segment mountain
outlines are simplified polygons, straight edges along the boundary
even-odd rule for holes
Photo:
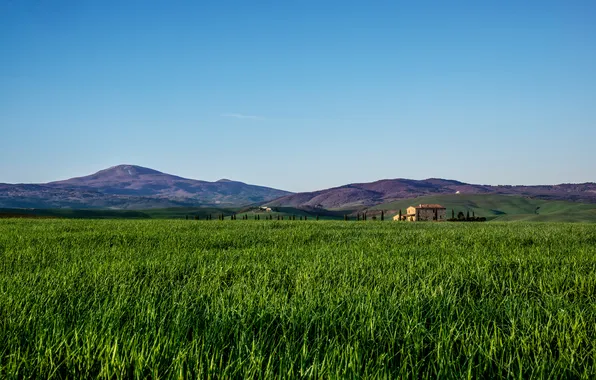
[[[311,207],[328,209],[332,210],[369,207],[379,204],[402,199],[414,198],[424,196],[454,194],[491,194],[516,195],[546,200],[560,200],[580,202],[596,203],[596,183],[571,184],[528,186],[497,186],[469,184],[457,181],[437,178],[431,178],[424,180],[396,179],[388,179],[367,183],[355,183],[329,189],[312,192],[291,194],[272,201],[266,205],[273,207],[293,207],[298,208]]]
[[[0,207],[66,208],[110,208],[133,209],[189,206],[220,206],[233,207],[266,202],[291,193],[266,187],[252,185],[230,180],[223,180],[212,182],[189,179],[160,172],[156,170],[134,165],[118,165],[87,176],[42,184],[0,184]]]
[[[596,183],[525,186],[497,186],[470,184],[458,181],[438,178],[431,178],[423,180],[399,179],[386,179],[368,183],[355,183],[318,191],[293,194],[285,191],[224,179],[214,182],[189,179],[134,165],[118,165],[87,176],[42,184],[0,184],[0,208],[91,208],[142,209],[176,207],[237,207],[254,204],[315,210],[340,210],[366,208],[393,201],[418,197],[455,194],[488,194],[515,195],[537,199],[596,203]]]
[[[71,208],[76,209],[99,208],[103,209],[107,208],[122,209],[139,209],[188,206],[186,202],[178,202],[165,199],[142,197],[110,195],[94,191],[90,191],[78,189],[62,188],[55,188],[47,185],[29,184],[0,184],[0,208]]]

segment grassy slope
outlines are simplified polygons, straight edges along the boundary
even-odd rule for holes
[[[559,201],[547,201],[516,196],[498,195],[453,194],[455,195],[432,196],[401,200],[382,204],[369,209],[372,210],[384,210],[388,212],[388,217],[395,215],[400,208],[404,212],[410,206],[422,203],[438,203],[447,208],[448,217],[451,217],[451,210],[454,209],[456,216],[459,211],[473,213],[477,216],[497,221],[562,221],[571,222],[575,221],[588,222],[596,222],[596,204],[587,204]]]
[[[201,219],[205,219],[209,214],[216,220],[218,215],[224,214],[226,217],[236,212],[236,209],[208,207],[182,207],[180,208],[150,209],[143,211],[152,218],[159,219],[185,219],[187,215],[191,219],[197,216]]]
[[[310,210],[304,210],[288,207],[283,207],[277,208],[277,212],[266,213],[261,211],[244,208],[187,207],[177,207],[175,208],[151,209],[134,211],[124,210],[104,210],[82,209],[0,209],[0,218],[24,218],[28,217],[88,219],[184,219],[187,217],[193,220],[197,215],[203,221],[209,214],[213,219],[217,219],[219,215],[224,214],[225,218],[229,218],[231,214],[236,214],[239,219],[244,215],[248,214],[249,218],[253,219],[256,214],[263,218],[272,214],[276,219],[278,215],[286,217],[290,216],[314,218],[319,214],[320,219],[341,219],[344,215],[337,212],[322,210],[318,213]]]
[[[369,215],[380,210],[386,211],[386,219],[390,221],[400,208],[404,213],[408,206],[424,203],[439,203],[447,208],[448,218],[454,209],[456,216],[459,211],[473,213],[477,216],[497,221],[578,222],[596,222],[596,204],[587,204],[559,201],[547,201],[516,196],[496,195],[474,195],[463,194],[455,195],[432,196],[401,200],[382,204],[369,208]],[[256,214],[263,218],[271,214],[276,219],[278,215],[289,216],[315,218],[317,214],[323,219],[343,219],[343,215],[358,212],[353,210],[334,211],[326,210],[305,210],[288,207],[279,207],[277,212],[267,213],[246,208],[179,207],[181,208],[152,209],[135,211],[119,210],[82,210],[60,209],[49,210],[31,209],[0,209],[0,217],[17,216],[28,216],[68,218],[79,218],[100,219],[104,218],[121,219],[184,219],[187,215],[191,220],[196,216],[203,220],[210,214],[214,220],[223,213],[227,218],[236,212],[238,219],[247,214],[251,220]]]
[[[129,210],[112,210],[72,209],[6,209],[0,208],[0,218],[24,218],[31,217],[54,218],[85,219],[147,219],[151,217],[146,212]]]
[[[596,307],[596,226],[564,224],[446,223],[237,222],[29,220],[2,220],[0,224],[0,378],[472,378],[596,378]]]

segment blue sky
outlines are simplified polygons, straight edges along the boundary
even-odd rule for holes
[[[290,1],[268,2],[236,1],[34,1],[0,0],[0,182],[42,182],[84,175],[121,163],[135,164],[191,178],[210,180],[227,178],[296,191],[307,191],[350,183],[400,177],[417,179],[439,177],[484,184],[536,184],[596,181],[596,17],[595,1]]]

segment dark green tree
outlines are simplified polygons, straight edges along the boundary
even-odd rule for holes
[[[399,211],[399,215],[398,213],[399,217],[399,221],[403,220],[402,219],[402,212],[400,208]]]
[[[381,214],[381,221],[384,221],[384,212],[382,209]]]

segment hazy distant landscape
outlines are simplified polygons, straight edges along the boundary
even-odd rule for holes
[[[229,180],[213,182],[189,179],[134,165],[118,165],[87,176],[41,184],[0,184],[0,216],[24,216],[114,218],[189,218],[211,215],[254,215],[259,213],[258,206],[272,207],[274,215],[323,217],[327,219],[339,219],[365,212],[376,216],[382,209],[390,217],[412,205],[423,203],[436,203],[456,212],[473,212],[478,216],[501,221],[596,221],[596,183],[529,186],[495,186],[468,184],[453,180],[435,179],[418,180],[402,179],[388,179],[367,183],[358,183],[306,193],[297,193]]]

